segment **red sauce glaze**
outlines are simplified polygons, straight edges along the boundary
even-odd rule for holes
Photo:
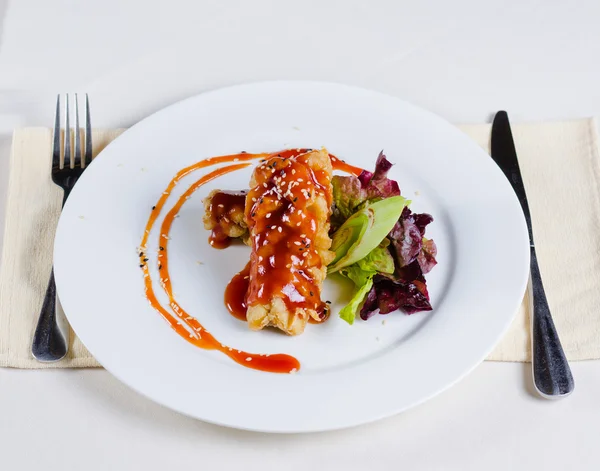
[[[348,164],[342,160],[335,156],[331,154],[329,154],[332,164],[333,170],[339,170],[357,176],[359,176],[364,170],[361,168]]]
[[[250,271],[248,263],[241,272],[237,273],[228,284],[225,290],[224,297],[224,301],[227,308],[231,315],[240,320],[245,322],[247,309],[246,297],[249,285],[249,275]],[[317,319],[309,317],[308,322],[312,324],[319,324],[325,321],[329,318],[330,312],[329,306],[327,303],[323,310],[319,313],[321,318]]]
[[[239,227],[239,222],[243,221],[246,196],[246,191],[219,191],[213,195],[208,210],[211,224],[213,228],[209,237],[209,244],[213,247],[219,249],[223,249],[228,247],[232,240],[231,233]]]
[[[246,220],[250,229],[252,250],[249,277],[250,283],[246,298],[248,306],[268,305],[275,296],[282,298],[290,312],[294,312],[297,308],[322,312],[325,307],[320,297],[320,283],[315,280],[316,271],[324,269],[321,255],[325,249],[319,248],[316,242],[320,232],[327,231],[326,223],[332,198],[328,161],[322,168],[312,154],[297,154],[303,150],[283,152],[260,163],[254,171],[255,186],[249,190],[246,205]]]
[[[250,268],[248,263],[243,270],[234,276],[225,289],[224,297],[225,305],[230,313],[239,320],[246,321],[246,316],[247,308],[246,297],[249,285],[249,276]]]

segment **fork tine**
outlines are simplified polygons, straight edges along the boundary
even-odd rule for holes
[[[58,94],[57,97],[54,126],[53,135],[52,162],[52,167],[53,171],[60,169],[61,165],[61,150],[60,139],[61,135],[60,118],[60,94]]]
[[[74,150],[74,164],[75,168],[82,167],[81,150],[81,134],[79,122],[78,94],[75,92],[75,127]]]
[[[88,95],[86,92],[85,99],[85,114],[86,118],[85,123],[85,153],[84,158],[86,167],[92,160],[92,135],[90,115],[90,111]]]
[[[71,136],[70,121],[69,98],[69,94],[66,94],[65,103],[65,108],[66,120],[65,129],[64,156],[64,166],[69,168],[73,168],[71,157]]]

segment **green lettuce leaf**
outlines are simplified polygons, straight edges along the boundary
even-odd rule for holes
[[[360,269],[366,272],[377,272],[391,274],[394,272],[394,260],[388,248],[389,241],[386,237],[379,246],[374,249],[366,256],[362,259],[358,260],[356,263]]]
[[[340,228],[333,234],[331,250],[335,252],[335,257],[328,268],[328,272],[332,273],[351,265],[365,257],[380,244],[397,222],[403,210],[410,202],[401,196],[394,196],[372,203],[368,202],[358,211],[348,218]]]
[[[348,267],[342,268],[339,273],[352,280],[356,287],[359,288],[366,284],[369,278],[372,278],[376,271],[372,270],[363,270],[357,263]]]
[[[339,316],[349,324],[352,325],[354,321],[360,306],[364,299],[371,289],[373,284],[373,274],[365,281],[367,282],[358,289],[349,303],[343,308],[339,311]]]
[[[373,285],[373,277],[378,273],[394,273],[394,261],[388,249],[389,240],[386,238],[374,249],[365,257],[352,265],[340,269],[340,274],[352,280],[357,289],[351,301],[340,311],[339,316],[350,324],[352,324],[359,310],[360,306],[371,289]]]

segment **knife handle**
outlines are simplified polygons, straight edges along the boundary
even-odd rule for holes
[[[556,399],[568,396],[574,390],[574,380],[555,327],[551,315],[542,282],[536,254],[535,247],[531,246],[531,264],[529,298],[532,327],[532,364],[534,383],[537,390],[542,397],[549,399]]]

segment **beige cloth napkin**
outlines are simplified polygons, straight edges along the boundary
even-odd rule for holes
[[[553,316],[569,360],[600,359],[600,161],[595,120],[587,119],[566,122],[514,125],[513,131],[532,214],[540,266]],[[49,129],[28,128],[15,131],[11,158],[4,241],[0,271],[0,366],[23,368],[85,367],[100,366],[72,332],[69,353],[63,361],[52,364],[40,364],[30,354],[30,344],[50,272],[54,232],[60,210],[61,192],[51,181],[49,171],[51,138]],[[528,361],[530,357],[529,321],[526,308],[522,305],[509,331],[487,359],[499,361]],[[474,125],[459,127],[487,151],[489,147],[490,125]],[[94,131],[93,142],[95,155],[123,131]]]

